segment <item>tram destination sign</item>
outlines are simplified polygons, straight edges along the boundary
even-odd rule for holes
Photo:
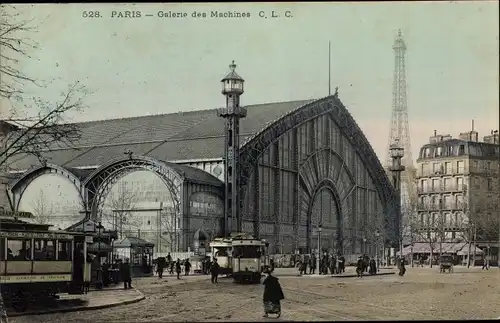
[[[67,281],[71,281],[72,277],[71,274],[58,274],[54,275],[24,275],[2,276],[0,278],[0,283],[4,284],[5,283],[18,283],[41,282],[48,282]]]
[[[42,233],[40,232],[10,232],[2,231],[4,232],[0,232],[0,237],[15,238],[22,238],[29,239],[33,238],[38,239],[54,239],[69,240],[73,240],[73,236],[68,234],[60,234],[53,232]]]

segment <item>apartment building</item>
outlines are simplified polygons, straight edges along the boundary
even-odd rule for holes
[[[490,135],[483,137],[483,141],[479,141],[479,134],[475,131],[462,133],[456,139],[449,135],[439,135],[435,133],[421,149],[417,161],[417,172],[416,176],[418,200],[416,221],[421,232],[426,231],[427,239],[434,232],[444,238],[440,241],[457,242],[467,241],[473,235],[478,246],[487,248],[493,262],[498,261],[499,250],[498,245],[500,238],[500,202],[500,148],[498,131],[492,131]],[[437,229],[431,231],[432,226]],[[425,240],[425,236],[420,240]]]

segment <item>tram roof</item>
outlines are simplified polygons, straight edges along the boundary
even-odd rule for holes
[[[49,150],[41,153],[50,163],[73,169],[78,172],[82,172],[81,177],[85,177],[88,171],[75,169],[75,167],[82,167],[99,166],[114,158],[123,157],[124,150],[130,150],[136,155],[147,156],[165,161],[173,161],[221,158],[224,154],[224,120],[218,116],[216,109],[209,109],[165,114],[74,123],[80,130],[81,137],[74,143],[72,148],[63,148],[57,143]],[[248,112],[247,116],[241,124],[241,143],[261,131],[267,125],[278,119],[285,114],[314,100],[305,100],[259,104],[246,106]],[[36,157],[28,155],[18,157],[9,165],[11,169],[24,170],[35,164],[39,163]]]

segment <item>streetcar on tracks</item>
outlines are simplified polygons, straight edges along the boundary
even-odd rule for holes
[[[266,243],[262,240],[256,239],[251,235],[247,234],[240,234],[232,238],[232,265],[233,273],[232,271],[233,278],[236,283],[242,283],[246,282],[251,283],[259,283],[261,279],[264,264],[263,257],[265,254]]]
[[[224,275],[232,275],[231,245],[232,247],[231,239],[227,238],[215,238],[209,245],[211,249],[212,259],[215,258],[220,268],[220,273]]]
[[[78,232],[54,231],[49,230],[50,224],[36,224],[25,221],[19,218],[19,214],[7,214],[3,212],[0,215],[0,275],[1,293],[6,305],[17,311],[24,311],[31,301],[43,302],[44,300],[57,299],[57,293],[83,294],[85,285],[90,284],[90,265],[87,261],[87,244],[92,239],[91,235]]]

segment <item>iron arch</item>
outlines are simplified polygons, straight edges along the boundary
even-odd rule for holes
[[[46,164],[34,166],[27,170],[23,175],[12,182],[8,186],[9,190],[15,198],[14,199],[13,204],[14,210],[18,210],[21,199],[26,190],[33,181],[37,178],[43,175],[53,173],[58,174],[64,177],[70,181],[76,188],[79,194],[80,199],[83,205],[84,198],[82,192],[82,183],[79,177],[70,169],[54,164],[48,163]]]
[[[334,201],[337,213],[337,233],[337,244],[340,250],[342,250],[342,232],[343,222],[342,201],[339,195],[334,182],[330,179],[327,178],[320,181],[316,186],[311,196],[308,204],[307,219],[307,241],[308,245],[307,248],[311,251],[312,235],[313,228],[312,217],[312,212],[314,205],[315,200],[317,196],[321,191],[326,189],[332,193],[333,201]],[[323,221],[321,218],[320,223]]]
[[[182,186],[185,178],[166,162],[161,161],[150,157],[142,156],[131,156],[112,160],[102,165],[87,177],[83,184],[85,191],[86,211],[91,218],[96,219],[103,206],[104,200],[114,183],[124,176],[132,172],[139,170],[148,170],[159,176],[170,192],[174,206],[176,215],[181,215],[182,195]]]

